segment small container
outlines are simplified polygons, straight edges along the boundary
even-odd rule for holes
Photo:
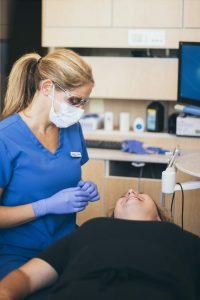
[[[119,124],[120,122],[119,126],[120,124],[119,128],[120,126],[120,131],[129,131],[130,127],[130,114],[127,112],[121,112],[120,115],[120,121]]]
[[[112,131],[113,129],[113,112],[105,112],[104,117],[104,129],[107,131]]]
[[[140,117],[138,117],[134,120],[133,127],[134,132],[143,132],[145,128],[144,120]]]
[[[151,102],[147,107],[146,116],[146,130],[149,131],[155,132],[159,132],[163,131],[164,125],[164,107],[160,102],[154,101],[155,102]]]

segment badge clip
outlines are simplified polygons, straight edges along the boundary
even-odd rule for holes
[[[82,157],[81,152],[70,152],[70,156],[73,157]]]

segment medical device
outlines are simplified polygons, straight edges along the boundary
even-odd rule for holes
[[[187,136],[200,137],[200,107],[199,110],[199,116],[196,116],[184,114],[179,115],[176,120],[176,135],[181,136]]]
[[[162,194],[171,194],[175,192],[176,191],[180,191],[181,189],[180,184],[176,184],[176,169],[175,162],[177,158],[181,153],[179,146],[177,146],[174,150],[172,155],[167,166],[166,170],[162,172],[162,183],[161,188]],[[193,181],[192,181],[181,183],[183,190],[191,190],[200,188],[200,180],[195,180]]]
[[[182,203],[181,208],[182,206],[181,213],[181,225],[184,229],[183,223],[184,215],[184,191],[187,190],[200,189],[200,180],[190,181],[182,183],[176,183],[176,168],[186,173],[190,174],[194,176],[200,177],[200,170],[199,157],[199,153],[192,153],[184,155],[177,159],[178,156],[180,156],[180,148],[176,147],[165,171],[162,172],[162,182],[161,205],[165,207],[165,194],[172,194],[171,207],[171,216],[173,219],[175,208],[175,191],[181,191],[182,198],[181,203]]]
[[[177,146],[174,150],[170,160],[165,171],[162,172],[162,193],[169,194],[174,192],[174,190],[176,183],[176,170],[174,164],[175,160],[178,155],[180,155],[180,148]]]

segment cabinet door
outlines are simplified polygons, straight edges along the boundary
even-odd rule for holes
[[[140,179],[139,187],[139,191],[148,194],[156,203],[160,204],[161,198],[161,180],[147,179],[141,178],[143,179]]]
[[[120,27],[154,27],[160,28],[162,27],[169,28],[176,27],[174,28],[182,27],[182,4],[183,6],[182,0],[136,0],[113,0],[113,26]]]
[[[176,100],[177,96],[177,80],[178,60],[173,58],[164,59],[160,58],[147,58],[125,57],[87,57],[85,59],[92,67],[96,84],[95,85],[91,96],[95,98],[127,99],[145,99]]]
[[[184,27],[193,28],[199,28],[200,26],[200,1],[198,0],[184,0]]]
[[[43,14],[44,26],[49,27],[60,27],[61,31],[65,27],[72,27],[79,29],[79,27],[105,27],[111,25],[111,0],[67,0],[43,0]]]
[[[91,160],[85,164],[82,169],[82,176],[83,180],[90,180],[96,183],[97,184],[100,195],[100,200],[94,202],[90,202],[85,210],[77,214],[77,224],[79,225],[88,220],[95,217],[102,216],[104,215],[103,204],[103,188],[104,168],[104,161],[102,160]]]

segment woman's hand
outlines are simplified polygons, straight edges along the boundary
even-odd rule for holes
[[[89,199],[90,197],[89,201],[96,201],[100,199],[100,197],[97,186],[94,182],[90,181],[81,181],[83,180],[79,181],[78,186],[79,187],[84,191],[88,193],[89,195]]]
[[[66,214],[79,212],[85,209],[85,208],[88,204],[89,203],[87,202],[91,200],[91,196],[88,191],[85,190],[79,187],[73,187],[75,188],[70,188],[64,189],[60,191],[48,198],[37,201],[31,204],[35,215],[37,217],[43,216],[49,214]]]

